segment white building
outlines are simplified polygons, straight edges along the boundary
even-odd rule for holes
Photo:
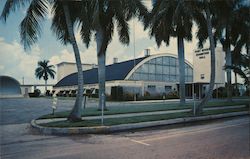
[[[59,81],[63,78],[70,74],[77,72],[76,64],[71,62],[62,62],[58,64],[57,65],[57,81]],[[87,70],[98,67],[94,64],[82,64],[82,67],[83,71]]]
[[[194,75],[194,83],[209,83],[210,81],[211,67],[211,58],[210,49],[206,48],[207,49],[201,49],[195,50],[193,57]],[[215,83],[220,84],[224,84],[225,82],[225,71],[223,68],[225,64],[225,55],[221,48],[216,48],[215,68],[216,72],[215,73]]]
[[[178,58],[176,55],[167,53],[154,55],[150,55],[146,52],[145,56],[140,58],[130,60],[118,63],[116,58],[113,64],[106,66],[106,93],[108,97],[110,96],[113,98],[119,98],[124,100],[131,99],[135,96],[142,99],[149,98],[162,98],[171,92],[178,91],[179,81],[179,73]],[[194,51],[194,66],[186,60],[185,63],[185,72],[186,94],[187,97],[192,97],[193,90],[200,98],[204,93],[209,82],[210,76],[210,51],[207,49],[202,49]],[[72,73],[73,67],[66,65],[62,68],[62,64],[58,65],[61,73],[59,76],[61,80],[53,87],[58,91],[69,90],[77,90],[77,72]],[[83,71],[84,85],[84,89],[91,90],[98,89],[98,77],[97,68],[93,68],[88,70]],[[221,50],[217,49],[216,52],[216,83],[219,84],[224,85],[225,81],[225,74],[223,69],[224,63],[224,55]],[[68,76],[63,77],[63,73]]]
[[[200,98],[205,95],[205,94],[208,89],[208,84],[210,83],[211,65],[211,53],[209,48],[205,48],[203,49],[199,49],[194,51],[193,59],[194,75],[194,81],[193,81],[196,88],[196,91],[194,92],[197,92],[199,97]],[[225,64],[225,54],[221,47],[217,47],[215,50],[215,88],[222,87],[225,85],[225,71],[223,68]]]

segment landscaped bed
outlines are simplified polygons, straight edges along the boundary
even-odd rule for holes
[[[159,111],[178,110],[186,109],[190,109],[193,107],[193,103],[188,103],[184,106],[180,106],[179,104],[174,104],[158,103],[154,103],[151,105],[140,105],[120,106],[116,106],[118,107],[113,106],[108,108],[109,110],[104,112],[104,115],[124,114],[133,113],[153,112]],[[227,106],[242,105],[246,105],[250,102],[249,101],[246,101],[242,102],[210,102],[204,107],[207,108],[216,107]],[[54,115],[50,114],[42,116],[38,119],[42,119],[61,118],[67,118],[70,112],[69,111],[65,111],[63,112],[56,112]],[[98,108],[90,107],[83,110],[82,117],[91,116],[98,116],[102,113],[101,112],[96,109]],[[197,102],[196,105],[198,104]]]
[[[179,118],[189,117],[193,117],[193,116],[192,112],[181,112],[179,113],[172,113],[168,114],[152,115],[136,116],[130,117],[112,118],[108,118],[104,120],[104,125],[107,126],[125,124],[138,123],[143,122],[156,121],[172,119]],[[101,123],[100,119],[94,119],[90,120],[85,120],[77,122],[72,122],[65,120],[61,121],[51,122],[42,124],[38,124],[41,126],[50,127],[88,127],[99,126],[102,124]],[[226,113],[237,112],[247,111],[250,109],[247,107],[239,108],[228,109],[216,110],[210,110],[204,111],[202,115],[201,116],[211,115],[222,114]]]

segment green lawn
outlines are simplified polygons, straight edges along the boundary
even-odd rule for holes
[[[158,103],[154,103],[150,105],[149,104],[141,105],[118,106],[116,107],[113,106],[108,108],[109,110],[104,112],[104,115],[125,114],[132,113],[151,112],[160,111],[174,110],[178,110],[192,108],[192,103],[185,104],[187,105],[185,106],[179,106],[179,104],[172,104]],[[210,102],[205,106],[206,108],[210,107],[223,106],[244,105],[245,105],[249,102],[245,101],[243,102]],[[97,108],[89,107],[84,110],[82,114],[82,117],[91,116],[99,116],[101,113],[101,111],[98,111]],[[48,115],[41,116],[39,119],[59,118],[65,118],[68,116],[69,112],[70,111],[66,111],[62,112],[56,112],[55,115],[48,114]]]
[[[150,115],[140,116],[130,117],[112,118],[108,118],[104,120],[104,124],[105,126],[118,125],[122,124],[135,123],[151,121],[155,121],[171,119],[177,118],[188,117],[190,117],[194,115],[190,112],[183,112],[181,113],[162,114],[160,115]],[[78,122],[70,122],[66,120],[64,121],[60,121],[43,124],[39,124],[42,126],[51,127],[83,127],[100,126],[101,122],[100,119],[94,119],[92,120],[85,120]],[[244,108],[227,109],[221,110],[214,110],[204,111],[204,112],[202,115],[202,116],[207,115],[219,114],[233,112],[246,111],[249,109],[246,107]]]

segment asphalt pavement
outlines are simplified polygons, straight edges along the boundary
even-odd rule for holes
[[[196,125],[183,125],[180,127],[160,127],[138,131],[132,131],[106,135],[89,135],[67,136],[56,136],[42,135],[30,128],[29,124],[30,120],[51,111],[50,105],[51,101],[44,99],[10,99],[0,101],[1,116],[0,135],[0,149],[1,159],[73,159],[123,159],[199,159],[250,159],[250,142],[249,117],[239,117],[213,121],[204,123],[200,123]],[[64,100],[61,104],[60,110],[70,110],[74,101]],[[91,104],[95,107],[95,101]]]

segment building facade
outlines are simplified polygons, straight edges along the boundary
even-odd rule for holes
[[[169,94],[178,96],[179,78],[179,69],[178,58],[176,55],[167,53],[154,55],[149,55],[148,53],[143,57],[122,62],[117,62],[116,58],[113,64],[106,66],[106,95],[112,99],[121,98],[125,100],[130,100],[134,98],[141,99],[165,99]],[[194,66],[189,61],[185,60],[185,74],[186,92],[186,96],[191,98],[194,92],[200,99],[206,91],[206,89],[209,83],[210,75],[210,53],[209,49],[205,49],[194,51]],[[57,92],[67,90],[77,90],[77,73],[75,72],[64,77],[53,87]],[[93,68],[88,70],[83,71],[84,87],[87,90],[98,90],[98,75],[97,68]],[[224,63],[224,57],[222,51],[217,50],[216,57],[216,83],[219,84],[224,85],[225,81],[225,74],[223,69]]]
[[[193,83],[194,87],[194,93],[196,93],[197,97],[201,98],[204,97],[208,89],[210,81],[211,69],[211,53],[209,48],[205,48],[203,49],[198,49],[194,51],[193,57],[194,79]],[[225,86],[225,72],[224,68],[225,62],[225,56],[224,52],[221,47],[217,47],[215,50],[215,84],[214,89]]]
[[[60,63],[59,63],[55,66],[57,66],[57,81],[59,81],[64,77],[75,72],[77,72],[76,64],[71,62],[62,62]],[[82,67],[83,71],[87,70],[98,67],[94,64],[82,64]]]
[[[113,92],[112,91],[122,90],[122,94],[126,96],[126,98],[131,98],[135,96],[138,98],[143,98],[147,96],[147,98],[162,98],[170,92],[176,91],[176,93],[178,89],[179,73],[179,68],[178,63],[177,56],[172,54],[160,54],[156,55],[147,56],[133,60],[116,63],[106,66],[106,92],[107,96],[112,96]],[[72,90],[77,89],[77,73],[74,73],[67,76],[62,79],[56,84],[54,88],[58,91],[65,90]],[[98,89],[98,85],[97,68],[83,71],[84,77],[85,89]],[[186,84],[191,84],[193,81],[193,67],[191,63],[187,61],[185,61]],[[191,90],[188,90],[190,97],[191,95]]]

